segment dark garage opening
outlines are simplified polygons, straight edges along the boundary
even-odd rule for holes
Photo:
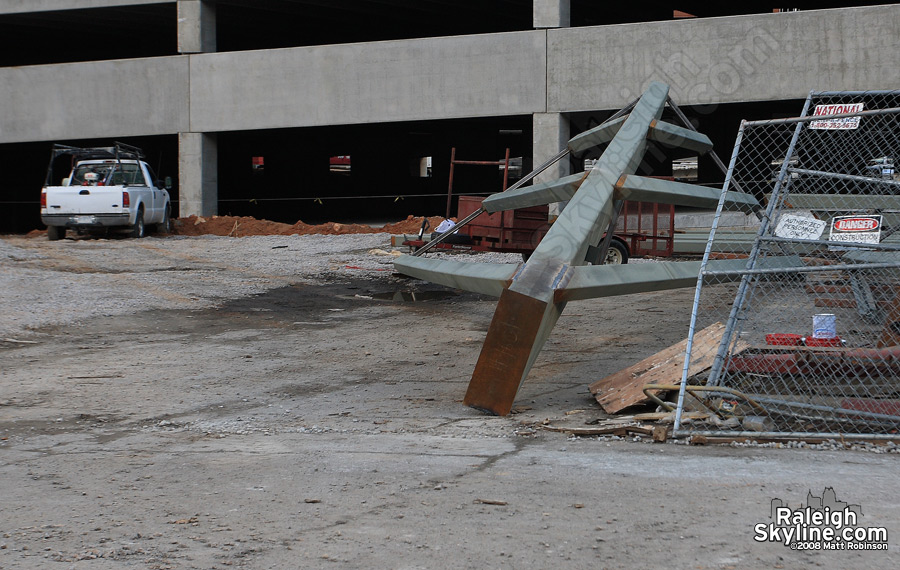
[[[509,147],[511,157],[523,157],[530,162],[531,148],[531,116],[513,117],[257,131],[219,134],[219,214],[249,216],[290,223],[300,220],[306,223],[360,221],[383,222],[404,219],[410,215],[442,215],[446,208],[451,148],[456,147],[457,157],[485,161],[500,161]],[[498,167],[458,167],[455,172],[453,194],[490,194],[502,189],[502,170]],[[451,214],[456,214],[455,199]]]
[[[408,216],[444,215],[446,208],[451,149],[455,147],[458,160],[501,161],[508,147],[513,161],[509,184],[532,169],[532,116],[504,117],[218,133],[218,212],[222,215],[248,216],[287,223],[356,222],[382,223],[402,220]],[[21,233],[43,228],[39,214],[39,200],[52,142],[0,145],[0,168],[10,176],[0,200],[0,233]],[[795,116],[802,110],[803,100],[747,103],[682,108],[699,129],[712,138],[721,160],[728,162],[740,121]],[[177,135],[164,136],[123,138],[118,140],[143,148],[151,165],[161,177],[171,176],[174,214],[179,215]],[[457,215],[456,197],[463,195],[487,195],[502,190],[501,167],[459,166],[455,169],[451,215]],[[672,160],[693,158],[688,152],[663,149],[648,154],[640,170],[645,175],[672,176]],[[605,121],[614,111],[575,112],[569,115],[572,136]],[[697,183],[719,186],[725,177],[707,155],[699,158]],[[599,151],[592,150],[570,159],[571,172],[583,172],[585,159],[599,157]],[[112,139],[58,141],[73,146],[110,145]],[[668,114],[663,119],[675,122]]]

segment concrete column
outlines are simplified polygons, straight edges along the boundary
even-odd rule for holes
[[[560,113],[534,113],[533,118],[533,138],[532,155],[533,165],[536,167],[555,155],[566,146],[570,137],[570,130],[568,116]],[[569,159],[565,157],[536,177],[534,183],[544,182],[557,179],[570,174]],[[549,220],[555,220],[565,203],[550,204]]]
[[[208,53],[216,51],[216,15],[214,2],[202,0],[177,0],[177,40],[179,53]]]
[[[533,25],[535,29],[546,28],[570,27],[570,0],[533,0]]]
[[[217,140],[215,134],[187,132],[179,133],[179,216],[184,217],[192,215],[210,216],[218,214],[217,169]]]

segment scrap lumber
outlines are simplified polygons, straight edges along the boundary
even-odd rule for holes
[[[603,426],[587,428],[543,425],[540,428],[548,431],[564,433],[575,436],[590,436],[613,435],[623,437],[630,434],[645,435],[653,435],[653,428],[640,425],[619,425]]]
[[[676,412],[673,411],[669,412],[655,412],[636,414],[633,416],[636,421],[654,421],[660,423],[674,423]],[[710,414],[705,412],[691,411],[685,411],[682,415],[682,420],[704,420],[708,418]]]
[[[631,406],[650,402],[643,391],[644,386],[651,384],[669,384],[680,383],[687,343],[685,339],[632,366],[597,381],[588,387],[606,413],[617,413]],[[711,368],[716,350],[724,333],[724,324],[718,322],[694,334],[692,353],[694,357],[688,369],[688,377],[697,374]],[[739,341],[736,353],[750,346]],[[662,391],[654,391],[657,395]]]

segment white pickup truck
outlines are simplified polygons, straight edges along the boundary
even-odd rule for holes
[[[157,180],[152,170],[144,160],[140,149],[116,142],[114,147],[81,148],[54,145],[46,182],[41,195],[41,220],[48,228],[48,238],[55,241],[64,238],[67,228],[76,230],[79,234],[95,230],[126,227],[134,238],[145,237],[147,225],[154,225],[159,232],[166,233],[170,230],[171,204],[167,189],[171,186],[168,181],[164,184]],[[71,170],[68,177],[62,179],[61,185],[53,185],[53,166],[62,155],[71,155]]]

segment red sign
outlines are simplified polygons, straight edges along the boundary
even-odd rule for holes
[[[846,232],[870,232],[879,228],[880,224],[880,220],[874,217],[852,217],[848,218],[839,218],[834,220],[834,230]]]

